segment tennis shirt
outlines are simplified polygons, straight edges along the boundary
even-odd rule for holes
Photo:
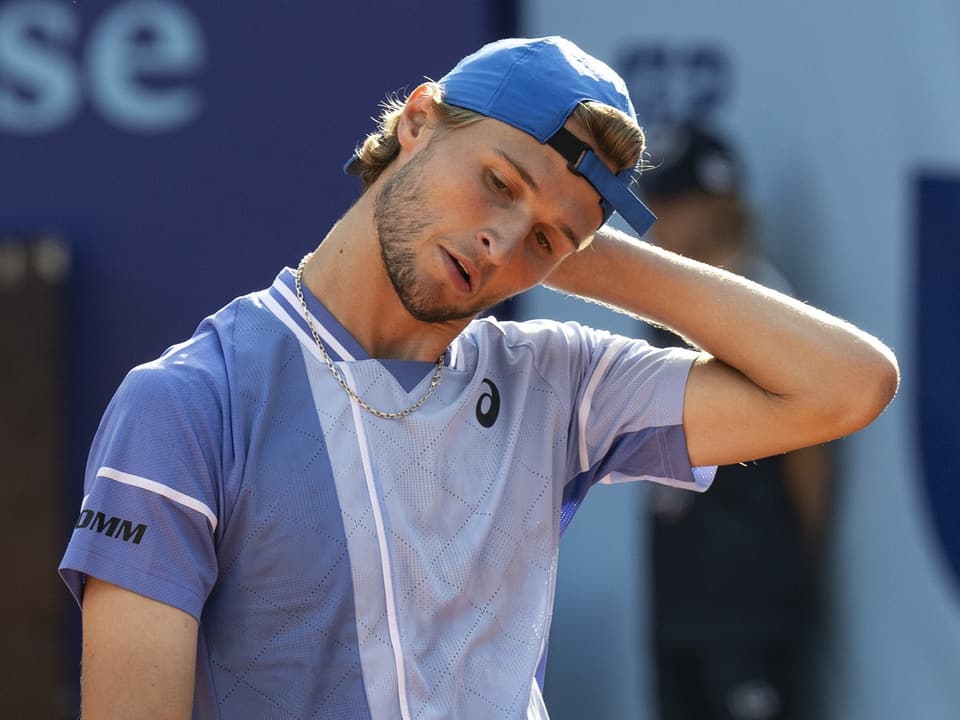
[[[90,451],[80,514],[59,570],[79,603],[88,574],[178,608],[199,620],[194,718],[404,718],[546,718],[536,675],[547,648],[560,535],[589,488],[597,482],[644,479],[702,491],[711,483],[714,468],[691,468],[681,421],[685,382],[695,355],[687,349],[664,349],[573,323],[473,321],[445,353],[442,381],[424,405],[402,419],[381,419],[365,411],[341,389],[319,353],[296,298],[293,271],[286,267],[269,288],[237,299],[201,323],[193,337],[127,374],[106,411]],[[305,288],[314,325],[347,383],[370,405],[389,412],[404,409],[425,393],[435,364],[373,359]]]

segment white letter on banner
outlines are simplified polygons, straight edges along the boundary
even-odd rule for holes
[[[0,130],[23,134],[36,134],[53,131],[69,122],[78,110],[81,98],[73,60],[56,46],[72,42],[77,36],[76,16],[68,6],[45,0],[33,0],[29,2],[14,2],[0,7]]]
[[[163,132],[182,127],[198,115],[202,106],[202,97],[197,89],[181,86],[169,86],[169,81],[197,71],[202,65],[205,55],[203,35],[195,18],[181,6],[159,0],[136,0],[131,2],[114,6],[97,26],[89,42],[87,62],[92,99],[102,113],[120,127],[133,132]],[[147,80],[162,80],[163,84],[149,85]]]

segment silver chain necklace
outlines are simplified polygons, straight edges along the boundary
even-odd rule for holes
[[[307,253],[301,260],[295,272],[295,283],[297,296],[302,308],[304,317],[323,359],[340,386],[348,395],[364,409],[377,417],[385,419],[397,419],[409,415],[424,403],[440,383],[442,376],[444,353],[440,354],[429,386],[424,394],[412,405],[398,412],[386,412],[373,407],[363,400],[347,383],[327,352],[312,322],[310,313],[302,291],[302,277],[305,266],[311,254]]]

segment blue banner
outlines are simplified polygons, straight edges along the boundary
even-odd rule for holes
[[[916,332],[917,391],[919,415],[919,438],[924,478],[935,528],[948,563],[956,579],[960,581],[960,485],[954,456],[960,449],[960,380],[956,368],[956,359],[960,353],[960,298],[954,274],[960,266],[960,175],[927,174],[920,177],[917,183]]]

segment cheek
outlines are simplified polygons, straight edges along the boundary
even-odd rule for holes
[[[511,264],[515,272],[513,278],[517,284],[525,289],[537,285],[549,276],[561,263],[565,257],[558,259],[554,256],[548,255],[531,248],[527,247],[515,257],[515,262]]]
[[[436,216],[445,219],[446,223],[459,228],[476,226],[480,224],[486,210],[486,203],[482,195],[478,193],[472,183],[466,183],[451,177],[450,182],[444,181],[436,185],[436,189],[431,195],[431,202]]]

